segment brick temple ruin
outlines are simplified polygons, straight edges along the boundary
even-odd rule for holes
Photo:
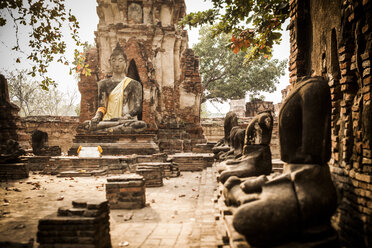
[[[82,75],[79,84],[79,90],[81,94],[81,105],[80,118],[81,122],[92,118],[97,110],[97,82],[110,75],[109,57],[118,42],[128,57],[129,66],[128,75],[142,83],[143,89],[143,103],[142,118],[148,125],[150,129],[158,132],[160,150],[191,151],[195,144],[205,142],[200,124],[200,101],[202,92],[201,79],[199,72],[199,60],[187,46],[188,39],[187,32],[178,27],[178,21],[185,15],[186,7],[184,1],[173,1],[169,2],[155,1],[109,1],[99,0],[97,10],[99,18],[96,34],[96,41],[97,47],[90,50],[87,55],[87,62],[93,70],[91,76],[87,77]],[[173,132],[179,132],[179,138],[171,138]]]
[[[183,0],[167,1],[144,0],[124,1],[98,0],[97,12],[100,19],[96,33],[97,47],[88,51],[87,59],[93,74],[88,77],[82,76],[79,84],[82,100],[80,117],[35,117],[19,118],[17,108],[9,101],[5,78],[0,78],[0,136],[1,146],[9,138],[19,141],[20,146],[29,150],[32,130],[38,129],[48,133],[50,146],[60,146],[64,154],[71,148],[79,123],[92,118],[97,108],[97,81],[109,76],[108,57],[118,41],[127,54],[130,62],[130,74],[143,84],[143,118],[149,125],[148,132],[155,133],[160,153],[148,155],[104,156],[100,158],[81,158],[74,156],[23,156],[21,162],[26,170],[20,171],[11,163],[1,167],[0,202],[0,247],[37,247],[37,242],[44,248],[57,244],[61,247],[234,247],[251,247],[244,236],[238,233],[231,224],[235,211],[222,201],[223,185],[217,181],[216,157],[211,154],[212,148],[224,135],[224,119],[200,120],[201,83],[198,59],[187,46],[187,33],[174,25],[185,13],[185,5]],[[290,78],[289,86],[281,92],[284,99],[304,77],[321,76],[329,83],[331,100],[331,158],[328,163],[337,193],[337,208],[332,217],[332,226],[337,232],[338,247],[372,247],[372,175],[371,72],[371,0],[326,1],[316,0],[290,0],[290,35],[291,51],[289,64]],[[261,109],[277,109],[269,103],[259,101],[239,107],[242,113],[238,125],[244,130]],[[272,155],[272,172],[282,173],[283,162],[280,162],[278,124],[274,119],[270,148]],[[11,175],[24,173],[29,174],[28,178],[12,180]],[[112,205],[120,209],[110,209],[110,200]]]

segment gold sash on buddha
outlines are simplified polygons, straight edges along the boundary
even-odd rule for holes
[[[123,105],[123,95],[124,91],[132,79],[128,77],[125,77],[112,91],[109,96],[109,97],[106,110],[108,111],[106,113],[102,120],[109,120],[113,118],[118,118],[122,117]]]

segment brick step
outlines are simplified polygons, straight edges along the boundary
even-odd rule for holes
[[[27,163],[9,163],[7,164],[0,164],[0,181],[4,181],[11,180],[26,178],[29,176],[29,167]]]
[[[57,177],[82,177],[99,176],[106,175],[107,173],[107,171],[105,170],[101,170],[83,171],[76,170],[72,171],[64,171],[57,174]]]
[[[177,163],[179,167],[180,171],[200,171],[204,169],[204,168],[211,167],[214,161],[214,156],[213,154],[201,153],[178,153],[176,154],[170,156],[170,157],[174,163]]]

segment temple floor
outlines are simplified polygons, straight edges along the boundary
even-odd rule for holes
[[[182,172],[181,177],[164,179],[164,187],[146,188],[146,207],[138,210],[110,210],[110,230],[112,247],[215,247],[222,246],[215,218],[216,213],[214,199],[217,185],[214,167],[198,172]],[[71,205],[72,200],[105,200],[105,186],[106,180],[105,176],[96,177],[62,178],[54,176],[31,174],[29,178],[17,181],[0,183],[0,241],[26,242],[32,238],[36,241],[38,220],[57,211],[58,207]]]

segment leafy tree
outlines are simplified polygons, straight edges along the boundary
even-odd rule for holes
[[[75,66],[76,70],[74,71],[74,75],[75,79],[79,81],[80,79],[80,74],[89,75],[91,74],[91,69],[89,68],[89,64],[87,64],[85,63],[87,51],[96,46],[92,44],[87,43],[89,42],[85,42],[82,44],[83,50],[83,52],[77,52],[79,51],[75,50],[75,57],[73,62],[71,63]]]
[[[8,81],[10,100],[20,108],[20,116],[39,115],[75,115],[76,111],[76,107],[75,102],[77,98],[77,94],[76,90],[65,93],[63,93],[53,86],[48,88],[50,90],[44,90],[40,87],[37,87],[41,84],[30,77],[27,70],[17,70],[14,72],[7,72],[5,75]]]
[[[55,58],[60,62],[69,66],[69,62],[64,55],[67,46],[63,40],[62,29],[63,25],[68,24],[70,31],[70,35],[75,42],[77,46],[81,46],[82,44],[78,36],[79,23],[74,15],[65,6],[65,0],[5,0],[7,1],[0,0],[0,28],[4,26],[9,22],[12,22],[15,30],[14,34],[16,37],[16,43],[11,49],[15,51],[26,54],[28,60],[32,62],[32,70],[28,73],[34,77],[37,75],[41,76],[43,79],[41,83],[42,88],[47,89],[50,84],[55,84],[54,80],[45,75],[48,67]],[[27,52],[21,48],[19,35],[22,28],[29,30],[28,45],[32,52]],[[79,52],[75,49],[75,57],[79,57]],[[19,56],[16,60],[17,64],[21,62]],[[88,69],[85,73],[89,74]],[[22,36],[23,39],[28,36]]]
[[[285,74],[285,69],[287,65],[287,60],[280,61],[276,59],[269,60],[261,56],[248,64],[244,62],[245,58],[243,53],[233,54],[228,46],[230,36],[227,34],[221,34],[213,38],[211,28],[206,27],[202,27],[200,31],[200,42],[193,47],[195,54],[200,57],[200,73],[202,77],[202,82],[204,89],[203,103],[206,100],[213,100],[221,102],[230,99],[238,99],[245,98],[247,93],[254,96],[258,95],[260,91],[272,92],[276,90],[275,84],[279,83],[279,77]]]
[[[281,40],[281,35],[282,25],[289,16],[289,0],[211,0],[213,4],[213,8],[208,10],[187,14],[179,24],[194,27],[205,24],[214,24],[212,29],[214,36],[223,33],[232,35],[230,46],[233,51],[237,53],[241,50],[247,53],[247,57],[249,61],[253,60],[262,55],[270,58],[272,54],[272,48],[274,43],[278,44]]]

